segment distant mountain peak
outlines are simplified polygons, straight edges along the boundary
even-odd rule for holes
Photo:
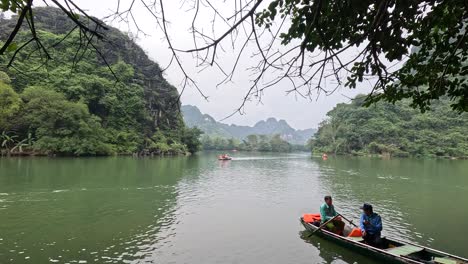
[[[278,134],[291,143],[300,144],[304,144],[313,136],[316,131],[315,129],[296,130],[289,125],[286,120],[282,119],[279,120],[273,117],[258,122],[252,127],[250,126],[230,125],[216,121],[214,118],[207,114],[203,114],[196,106],[190,105],[183,105],[181,109],[183,114],[184,119],[187,126],[192,127],[196,126],[202,130],[203,130],[206,135],[228,138],[236,138],[241,140],[252,134],[263,135],[271,135]]]

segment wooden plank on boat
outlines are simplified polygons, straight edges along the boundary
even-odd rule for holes
[[[403,245],[401,246],[387,249],[386,251],[392,254],[399,256],[406,256],[423,250],[423,248],[412,245]]]
[[[390,261],[392,262],[418,264],[430,263],[435,264],[468,264],[468,259],[457,256],[427,247],[424,247],[404,240],[392,238],[385,238],[389,243],[390,241],[389,248],[382,249],[373,247],[364,243],[362,237],[344,237],[325,230],[320,230],[318,234],[328,239],[339,242],[344,242],[344,245],[352,248],[359,249],[359,252],[378,257],[386,262]],[[305,221],[301,216],[300,220],[306,229],[307,230],[312,232],[319,228]],[[430,257],[430,261],[426,260]]]
[[[363,242],[364,241],[362,237],[345,237],[348,239],[358,242]]]
[[[434,260],[435,263],[444,264],[454,264],[463,263],[461,262],[457,262],[457,260],[447,257],[435,257]]]

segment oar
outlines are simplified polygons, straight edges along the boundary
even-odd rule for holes
[[[350,220],[345,217],[341,215],[341,217],[347,221],[355,227],[357,227],[360,228]]]
[[[319,229],[314,230],[308,237],[311,237],[313,235],[325,226],[330,222],[332,221],[336,218],[342,215],[338,214],[329,220],[325,222],[321,225],[317,228]]]

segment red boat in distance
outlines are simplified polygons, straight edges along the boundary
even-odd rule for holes
[[[223,154],[218,156],[218,160],[232,160],[232,156],[231,158],[230,156],[226,154]]]

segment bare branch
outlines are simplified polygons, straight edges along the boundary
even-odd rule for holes
[[[29,0],[26,2],[26,6],[23,7],[20,14],[18,18],[18,20],[14,28],[10,34],[8,38],[0,49],[0,56],[1,54],[2,56],[9,46],[13,41],[22,25],[25,17],[31,8],[33,0]]]

